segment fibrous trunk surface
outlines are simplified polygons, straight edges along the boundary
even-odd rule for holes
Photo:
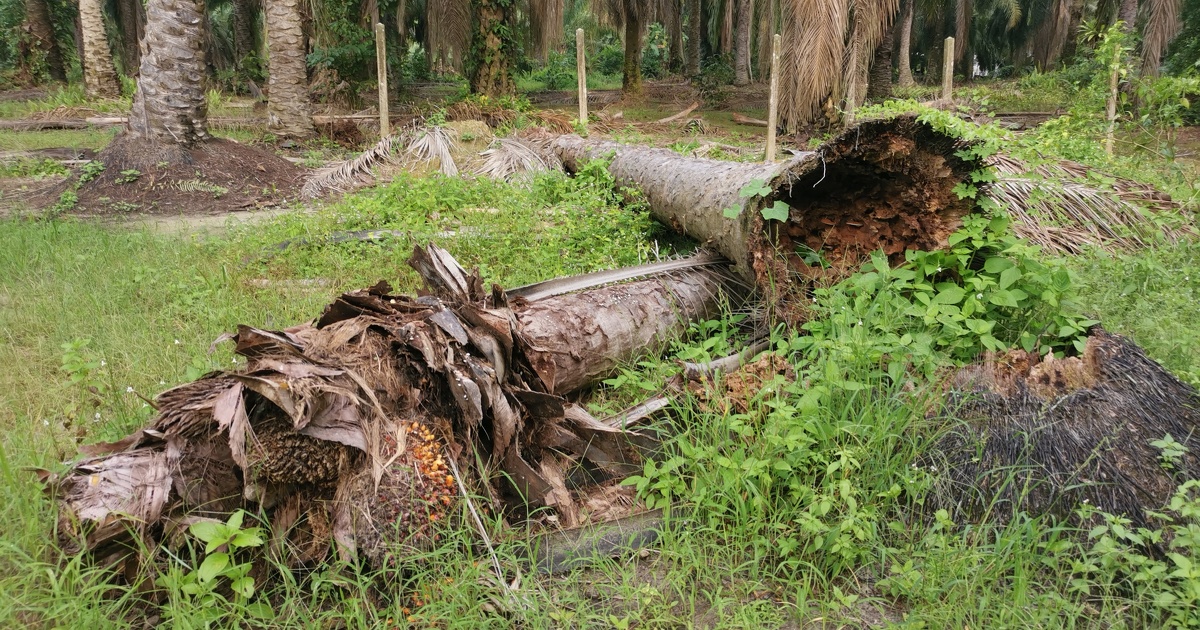
[[[50,77],[55,81],[66,82],[67,78],[62,55],[52,29],[48,6],[45,0],[26,0],[25,7],[25,20],[29,27],[29,33],[32,39],[31,44],[44,55]]]
[[[282,136],[296,138],[306,138],[315,134],[310,111],[304,41],[299,0],[270,0],[265,6],[269,54],[269,102],[268,107],[269,127]]]
[[[799,153],[784,163],[738,163],[686,157],[669,150],[629,146],[562,135],[550,145],[569,171],[589,159],[613,156],[609,167],[619,186],[635,187],[643,193],[655,219],[716,249],[734,262],[738,271],[764,289],[798,276],[808,278],[840,272],[857,265],[867,253],[879,249],[897,259],[908,249],[938,250],[975,205],[972,199],[960,199],[953,189],[982,164],[960,158],[961,142],[907,116],[866,122],[849,129],[812,152]],[[778,203],[786,205],[786,221],[765,220],[762,211]],[[809,252],[820,252],[827,265],[804,262]],[[763,195],[742,196],[746,188],[766,189]],[[734,219],[726,216],[729,209],[739,212]]]
[[[561,524],[576,525],[601,508],[579,500],[573,490],[640,471],[637,435],[606,425],[562,397],[642,355],[647,345],[664,344],[681,334],[689,319],[718,316],[726,286],[733,294],[738,283],[705,258],[696,269],[680,268],[668,275],[580,293],[572,300],[508,300],[500,288],[485,293],[479,275],[466,273],[442,249],[417,249],[410,263],[426,278],[431,294],[421,297],[394,295],[386,284],[342,295],[313,323],[275,332],[242,326],[232,338],[247,363],[243,370],[213,373],[159,395],[158,414],[148,427],[117,443],[92,446],[52,487],[60,501],[59,538],[68,552],[84,548],[106,563],[128,558],[135,537],[153,548],[172,530],[201,518],[223,518],[237,508],[267,511],[276,549],[291,549],[290,562],[322,559],[334,543],[344,556],[359,554],[384,565],[408,546],[430,546],[463,481],[511,517],[523,519],[534,509],[550,508]],[[605,336],[628,326],[629,306],[621,302],[637,297],[647,306],[631,315],[658,318],[639,331]],[[577,336],[545,333],[556,325],[579,327]],[[581,367],[564,358],[598,357],[596,365]],[[468,479],[454,479],[450,459]]]
[[[207,130],[207,103],[203,86],[207,71],[206,64],[207,20],[204,0],[149,0],[146,8],[147,20],[142,52],[139,84],[129,118],[129,129],[136,135],[156,143],[189,147],[210,137]]]
[[[82,62],[86,87],[89,97],[116,98],[121,94],[106,34],[101,5],[99,0],[79,0],[79,14],[84,54]]]

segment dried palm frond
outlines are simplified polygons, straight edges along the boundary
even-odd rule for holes
[[[430,162],[436,159],[443,174],[450,176],[457,175],[459,171],[452,154],[456,141],[452,130],[437,125],[413,132],[412,140],[407,149],[407,154],[414,156],[420,161]]]
[[[780,92],[789,96],[780,101],[779,116],[784,128],[791,132],[821,117],[824,103],[839,83],[842,73],[845,48],[845,34],[849,17],[849,0],[793,0],[781,3],[783,40],[784,44],[780,61]]]
[[[403,145],[407,138],[406,132],[383,138],[374,146],[353,159],[319,170],[311,176],[302,188],[302,197],[313,199],[331,192],[343,192],[371,178],[371,169],[376,165],[394,160],[393,144]]]
[[[514,175],[543,172],[560,169],[561,165],[542,155],[530,146],[520,140],[505,138],[500,138],[479,155],[486,159],[476,173],[495,179],[510,180]]]
[[[1147,19],[1143,28],[1142,57],[1143,62],[1142,71],[1143,75],[1156,75],[1163,55],[1172,39],[1177,35],[1182,26],[1180,19],[1180,0],[1148,0],[1146,4],[1147,10]]]
[[[1014,222],[1014,229],[1018,235],[1050,251],[1062,253],[1077,253],[1087,245],[1130,250],[1144,247],[1159,234],[1173,242],[1184,235],[1195,233],[1188,225],[1169,225],[1161,219],[1179,215],[1180,206],[1167,195],[1147,185],[1119,178],[1110,179],[1101,187],[1088,178],[1091,169],[1081,164],[1065,161],[1033,167],[1007,156],[997,155],[988,161],[999,173],[998,180],[990,185],[989,195],[1006,207]]]
[[[565,113],[561,111],[548,109],[530,113],[529,117],[535,121],[540,125],[554,132],[561,133],[572,133],[574,129],[569,116]]]

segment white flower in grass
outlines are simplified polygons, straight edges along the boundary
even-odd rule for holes
[[[98,421],[99,420],[101,419],[101,415],[100,412],[96,412],[94,415],[94,419]]]
[[[49,426],[50,424],[48,420],[47,419],[43,419],[42,422],[44,426]]]
[[[100,366],[103,367],[104,367],[107,365],[105,360],[102,359],[100,362]]]
[[[134,393],[135,389],[131,386],[127,386],[126,391],[128,393]]]
[[[179,339],[175,339],[174,342],[175,345],[181,345],[181,341]]]

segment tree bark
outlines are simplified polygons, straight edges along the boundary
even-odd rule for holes
[[[234,48],[236,65],[240,68],[245,57],[255,51],[254,40],[254,31],[255,19],[259,6],[255,0],[233,0],[233,12]]]
[[[149,0],[147,7],[147,23],[141,58],[140,77],[129,119],[129,126],[133,134],[163,144],[190,147],[195,143],[210,138],[207,129],[207,103],[205,95],[207,24],[204,0]]]
[[[973,0],[957,0],[956,7],[955,52],[956,72],[962,75],[965,81],[969,82],[973,79],[974,57],[971,36],[973,13]]]
[[[493,96],[512,94],[515,90],[510,73],[510,66],[512,53],[511,44],[502,38],[501,33],[506,32],[511,33],[513,20],[511,3],[494,0],[474,0],[473,4],[476,10],[476,28],[473,49],[477,51],[478,57],[475,61],[475,70],[471,80],[471,92]]]
[[[107,39],[100,0],[80,0],[79,8],[84,54],[82,61],[86,89],[89,96],[95,98],[116,98],[120,96],[120,88]]]
[[[759,81],[768,81],[771,68],[772,42],[775,31],[775,0],[758,0],[756,10],[758,50],[757,59]]]
[[[687,0],[688,12],[687,18],[688,40],[687,69],[687,74],[692,77],[699,77],[701,70],[701,34],[702,30],[701,13],[701,0]]]
[[[623,68],[622,92],[624,96],[635,98],[640,97],[642,93],[641,56],[642,55],[644,10],[635,5],[641,0],[623,0],[626,4],[624,27],[625,34]]]
[[[63,58],[53,31],[46,0],[26,0],[25,9],[25,20],[28,25],[33,47],[40,51],[44,57],[49,75],[54,81],[63,82],[67,80]]]
[[[609,168],[619,187],[638,188],[658,221],[713,248],[734,262],[737,271],[765,291],[793,273],[814,274],[793,253],[800,244],[824,252],[834,269],[878,248],[901,259],[906,248],[937,249],[974,207],[974,200],[960,199],[953,189],[983,165],[976,159],[967,161],[955,154],[956,141],[909,116],[867,121],[840,133],[816,151],[802,153],[779,164],[737,163],[686,157],[669,150],[627,146],[569,135],[557,138],[550,147],[570,172],[587,159],[612,156]],[[788,220],[782,222],[765,220],[761,211],[775,207],[781,201]],[[751,184],[769,189],[765,195],[746,198],[740,192]],[[788,252],[782,266],[775,260],[775,251]],[[733,220],[724,213],[732,207],[739,211]]]
[[[874,57],[867,95],[868,100],[881,101],[891,97],[892,91],[892,52],[894,41],[894,29],[889,28],[884,30],[882,38],[874,53]]]
[[[734,86],[746,86],[750,81],[750,52],[752,13],[753,4],[751,0],[736,0],[737,4],[736,32],[735,41],[735,75]],[[726,0],[732,4],[733,0]]]
[[[264,7],[268,40],[269,92],[268,112],[269,126],[277,135],[293,138],[308,138],[316,133],[312,122],[308,91],[307,70],[299,0],[270,0]]]
[[[899,75],[898,82],[900,87],[907,88],[915,85],[911,69],[911,41],[914,13],[914,6],[915,0],[903,0],[901,19],[900,41],[898,53],[898,61]]]
[[[1131,34],[1135,31],[1139,6],[1138,0],[1121,0],[1119,6],[1117,19],[1123,22],[1123,29],[1126,34]]]
[[[739,0],[722,0],[722,18],[720,24],[718,43],[721,54],[728,54],[733,52],[734,46],[734,2]]]
[[[678,73],[683,70],[684,62],[683,39],[682,35],[683,27],[682,0],[665,0],[662,6],[663,12],[662,18],[668,37],[668,68],[671,73]]]
[[[140,0],[119,0],[116,5],[118,10],[122,44],[122,60],[125,73],[130,76],[137,76],[140,64],[140,41],[144,34],[144,9]]]

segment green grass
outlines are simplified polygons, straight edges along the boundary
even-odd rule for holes
[[[0,151],[28,151],[49,148],[60,148],[101,150],[109,144],[114,136],[119,132],[119,128],[98,128],[63,130],[18,131],[10,130],[0,130]]]
[[[637,480],[647,500],[673,504],[657,545],[560,576],[524,575],[513,599],[495,579],[473,529],[448,527],[438,549],[408,557],[402,567],[376,574],[336,564],[280,573],[262,591],[279,616],[264,624],[233,604],[201,605],[173,591],[160,620],[182,627],[531,627],[677,628],[852,627],[893,623],[915,628],[1068,627],[1144,627],[1158,625],[1197,578],[1146,576],[1114,560],[1139,558],[1129,541],[1076,543],[1075,533],[1036,519],[1016,519],[1003,527],[951,523],[947,514],[930,514],[919,501],[937,473],[913,465],[943,428],[928,381],[893,379],[878,352],[886,332],[905,332],[892,299],[839,287],[818,295],[825,324],[808,336],[777,330],[773,341],[789,358],[797,379],[778,379],[751,393],[745,411],[690,398],[679,405],[678,434]],[[115,439],[142,425],[152,412],[134,393],[146,396],[236,362],[226,343],[209,353],[209,342],[241,323],[276,328],[311,319],[337,293],[386,279],[402,292],[415,291],[418,278],[403,262],[415,246],[434,240],[489,281],[510,287],[565,274],[632,264],[693,246],[650,221],[640,204],[619,207],[606,171],[592,166],[573,179],[548,174],[525,186],[453,178],[404,176],[311,212],[291,214],[205,238],[170,236],[75,221],[0,220],[0,522],[0,627],[127,627],[131,610],[147,610],[139,595],[110,585],[109,577],[74,558],[61,563],[52,543],[53,510],[29,468],[57,469],[83,443]],[[1192,383],[1200,383],[1200,329],[1195,306],[1200,284],[1200,244],[1187,242],[1117,256],[1096,252],[1062,261],[1071,268],[1081,310],[1143,345],[1151,356]],[[727,353],[740,341],[731,317],[695,327],[690,340],[624,370],[588,400],[600,414],[660,389],[681,360],[700,360]],[[492,525],[509,581],[528,545],[521,530],[504,532]],[[341,233],[367,229],[398,232],[377,242],[332,242]],[[19,138],[62,138],[108,140],[73,132],[22,132]],[[691,140],[629,133],[622,140],[663,144]],[[1130,173],[1150,173],[1156,162],[1120,161]],[[922,357],[939,370],[954,363],[945,352]],[[1184,191],[1195,174],[1168,175]],[[73,384],[63,362],[72,363],[82,382]]]
[[[130,98],[124,98],[113,100],[96,100],[88,98],[81,82],[66,86],[51,87],[43,98],[27,101],[0,102],[0,119],[23,118],[33,113],[53,110],[62,107],[91,109],[98,114],[123,114],[128,112],[130,107]]]

